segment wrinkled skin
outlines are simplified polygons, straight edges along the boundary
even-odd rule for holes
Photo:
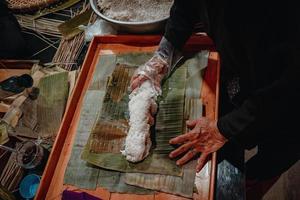
[[[174,158],[180,155],[185,154],[177,162],[178,165],[182,165],[186,163],[196,156],[197,154],[201,152],[201,156],[198,160],[197,171],[201,170],[207,161],[208,157],[211,153],[215,152],[223,146],[227,141],[225,137],[221,135],[217,127],[216,122],[203,117],[199,118],[200,119],[192,120],[187,122],[187,126],[192,130],[171,140],[170,139],[170,144],[180,144],[181,146],[169,154],[170,158]],[[168,72],[169,66],[168,62],[163,58],[158,55],[160,54],[155,54],[150,60],[143,65],[138,68],[133,76],[131,80],[130,89],[133,93],[145,80],[150,80],[155,87],[155,88],[161,95],[161,82]],[[157,105],[154,101],[150,107],[148,115],[148,123],[152,126],[154,123],[154,119],[153,117],[157,109]]]
[[[227,141],[225,137],[221,135],[217,127],[216,122],[203,117],[195,120],[188,121],[187,126],[192,130],[171,140],[170,139],[170,144],[180,144],[181,146],[169,154],[170,158],[174,158],[185,153],[185,155],[178,160],[177,163],[178,165],[182,165],[186,163],[196,156],[201,151],[201,155],[199,159],[198,158],[197,171],[201,170],[207,161],[208,157],[211,153],[215,152],[223,146]],[[130,88],[133,93],[144,81],[149,80],[151,81],[157,91],[161,94],[161,82],[164,77],[168,72],[169,67],[168,62],[161,57],[157,53],[147,62],[143,65],[138,68],[133,76],[131,80]],[[157,106],[155,102],[153,102],[149,110],[148,117],[148,123],[152,126],[154,123],[154,119],[153,117],[157,110]]]
[[[186,163],[196,156],[200,151],[201,154],[196,167],[197,173],[201,170],[205,164],[210,154],[220,149],[227,141],[227,140],[218,130],[216,121],[210,120],[204,117],[195,120],[187,121],[187,125],[191,130],[184,134],[170,140],[170,144],[178,144],[182,145],[168,155],[170,158],[174,158],[180,155],[184,155],[175,163],[178,165],[182,165]]]

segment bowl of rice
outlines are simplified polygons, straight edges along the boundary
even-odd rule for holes
[[[91,6],[95,13],[103,19],[110,23],[114,28],[120,32],[139,33],[153,33],[162,31],[169,16],[170,9],[173,3],[173,0],[90,0]]]

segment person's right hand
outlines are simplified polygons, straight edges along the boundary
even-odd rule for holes
[[[130,86],[131,91],[133,91],[137,88],[144,82],[148,79],[153,85],[159,94],[161,94],[161,82],[163,78],[167,75],[169,66],[168,62],[162,58],[159,54],[156,53],[152,58],[143,65],[142,65],[137,69],[132,77],[131,81]]]
[[[163,78],[168,72],[168,67],[167,63],[162,57],[157,54],[153,54],[155,55],[148,61],[143,65],[140,66],[135,72],[132,78],[131,79],[130,88],[131,92],[136,92],[141,85],[146,81],[150,81],[150,82],[153,86],[159,95],[160,93],[161,95],[161,81]],[[157,109],[157,105],[155,101],[153,100],[150,107],[149,111],[147,115],[148,119],[148,124],[153,125],[155,120],[153,116],[156,114]]]
[[[163,37],[160,42],[159,47],[152,58],[143,65],[138,68],[135,72],[131,79],[130,88],[131,92],[135,92],[135,90],[139,88],[145,81],[149,80],[159,95],[162,93],[161,88],[161,83],[163,78],[169,74],[172,69],[171,68],[172,63],[176,63],[181,57],[181,52],[175,49],[173,45],[165,38]],[[148,115],[148,123],[153,126],[154,120],[153,116],[154,116],[157,110],[157,106],[155,100],[151,104]]]

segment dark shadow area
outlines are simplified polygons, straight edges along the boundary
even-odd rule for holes
[[[245,163],[244,160],[244,147],[241,146],[233,140],[225,144],[217,153],[217,174],[215,194],[215,199],[222,200],[238,200],[245,199],[256,200],[261,199],[276,182],[281,174],[285,172],[299,160],[299,146],[296,141],[291,141],[288,139],[285,140],[260,143],[258,144],[258,153]],[[226,89],[221,81],[219,108],[219,117],[227,114],[236,108],[229,100]],[[251,145],[247,148],[251,149]]]
[[[16,19],[13,15],[8,9],[5,2],[0,2],[0,54],[0,58],[3,59],[12,59],[16,58],[21,59],[26,57],[26,53],[25,46],[26,46],[25,41],[21,32],[21,29]]]

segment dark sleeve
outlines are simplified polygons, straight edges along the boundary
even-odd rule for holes
[[[257,144],[260,142],[267,142],[271,140],[295,140],[295,139],[299,133],[299,117],[296,116],[300,114],[300,62],[299,58],[300,52],[300,43],[293,40],[283,44],[275,46],[274,45],[272,53],[267,57],[275,61],[269,63],[283,66],[284,70],[280,77],[275,81],[264,87],[257,90],[237,109],[220,118],[218,121],[218,127],[221,133],[227,138],[235,141],[240,144],[245,148],[251,147],[253,144]]]
[[[7,4],[6,1],[0,1],[0,18],[2,16],[6,16],[9,11],[6,4]]]
[[[21,29],[17,20],[7,7],[5,2],[1,2],[3,3],[0,3],[0,53],[0,59],[14,59],[19,58],[17,59],[25,58],[26,56],[26,43],[21,32]]]
[[[199,0],[191,0],[187,1],[179,0],[175,0],[170,12],[170,17],[167,23],[165,33],[164,35],[166,39],[174,45],[177,49],[181,49],[185,43],[191,35],[193,31],[193,28],[197,21],[199,21],[199,10],[201,1]]]

